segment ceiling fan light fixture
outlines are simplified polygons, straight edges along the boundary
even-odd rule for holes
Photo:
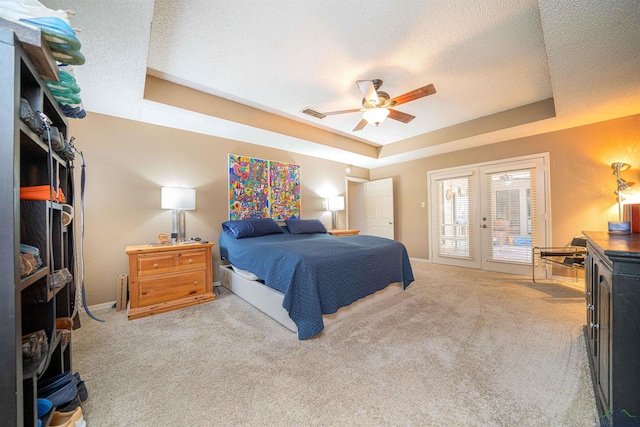
[[[385,108],[372,108],[363,113],[363,117],[369,124],[377,126],[385,120],[390,113],[389,109]]]

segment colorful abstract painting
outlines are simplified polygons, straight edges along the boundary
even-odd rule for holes
[[[300,176],[300,165],[269,161],[269,177],[271,218],[275,220],[300,219],[300,187],[301,183]]]
[[[299,165],[270,161],[249,157],[229,154],[228,158],[229,172],[229,220],[237,220],[251,218],[272,218],[279,221],[300,218],[300,190],[301,186]]]
[[[253,218],[269,218],[268,161],[255,158],[233,155],[229,155],[229,220],[235,220]]]

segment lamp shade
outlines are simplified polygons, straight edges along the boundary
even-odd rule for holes
[[[195,210],[196,206],[196,190],[194,189],[174,187],[162,187],[161,194],[161,209],[188,210]]]
[[[384,121],[386,117],[391,113],[387,108],[371,108],[366,111],[363,115],[363,117],[369,124],[377,126]]]
[[[344,209],[345,205],[344,204],[344,197],[342,196],[337,196],[333,197],[329,197],[327,207],[328,205],[328,210],[333,211],[345,210]]]

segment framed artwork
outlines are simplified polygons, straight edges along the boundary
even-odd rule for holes
[[[229,220],[236,220],[254,218],[264,218],[269,217],[268,161],[255,158],[233,155],[229,155]]]
[[[299,165],[229,154],[228,158],[229,180],[229,220],[237,220],[251,218],[272,218],[279,221],[300,218],[300,193],[301,185]]]
[[[300,165],[269,161],[269,177],[271,217],[275,220],[300,219]]]

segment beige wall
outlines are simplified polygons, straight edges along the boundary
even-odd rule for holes
[[[71,120],[71,134],[76,136],[76,147],[84,153],[87,167],[85,246],[87,299],[89,305],[114,301],[117,274],[127,271],[126,246],[155,241],[158,232],[171,232],[171,212],[160,210],[160,187],[173,185],[197,188],[197,211],[187,212],[187,234],[217,243],[222,221],[227,220],[227,154],[231,153],[300,164],[302,177],[302,215],[306,218],[319,218],[330,228],[330,214],[322,209],[322,196],[345,194],[346,165],[255,145],[90,113],[84,120]],[[609,164],[614,161],[626,161],[634,167],[624,173],[624,179],[640,183],[640,115],[608,122],[471,149],[371,170],[354,167],[350,176],[368,179],[394,178],[396,239],[405,244],[411,257],[429,259],[427,217],[428,208],[427,171],[543,152],[550,152],[551,169],[552,239],[554,244],[564,244],[582,230],[605,230],[607,220],[616,220],[617,212],[613,192],[614,181]],[[218,279],[219,251],[214,247],[214,280]],[[80,160],[76,159],[76,186],[79,191]]]
[[[623,161],[631,164],[633,168],[623,173],[623,178],[640,184],[640,115],[624,118],[557,132],[530,137],[412,161],[401,164],[373,169],[370,173],[371,180],[394,177],[396,239],[404,243],[411,257],[429,259],[428,225],[427,220],[429,207],[427,177],[429,171],[450,167],[547,152],[550,158],[551,211],[552,219],[552,245],[566,245],[573,236],[585,230],[606,230],[608,220],[617,220],[618,212],[614,193],[615,183],[610,164],[615,161]],[[640,196],[640,190],[636,186],[635,190]],[[421,208],[421,202],[427,207]]]
[[[222,222],[228,220],[227,201],[227,157],[229,153],[299,164],[301,168],[301,214],[303,218],[320,218],[329,229],[331,222],[330,214],[322,209],[322,196],[345,194],[345,164],[323,160],[279,150],[96,114],[88,114],[84,120],[71,120],[70,127],[76,146],[85,156],[87,177],[85,200],[85,253],[87,301],[89,305],[114,301],[117,274],[127,272],[126,246],[156,242],[158,232],[171,232],[172,211],[160,209],[160,190],[162,186],[183,186],[197,189],[197,209],[186,213],[187,236],[196,236],[214,242],[214,280],[218,280],[217,268],[220,262],[217,244]],[[80,171],[80,158],[75,158],[76,202],[79,207]],[[369,170],[353,166],[350,176],[368,178]]]

